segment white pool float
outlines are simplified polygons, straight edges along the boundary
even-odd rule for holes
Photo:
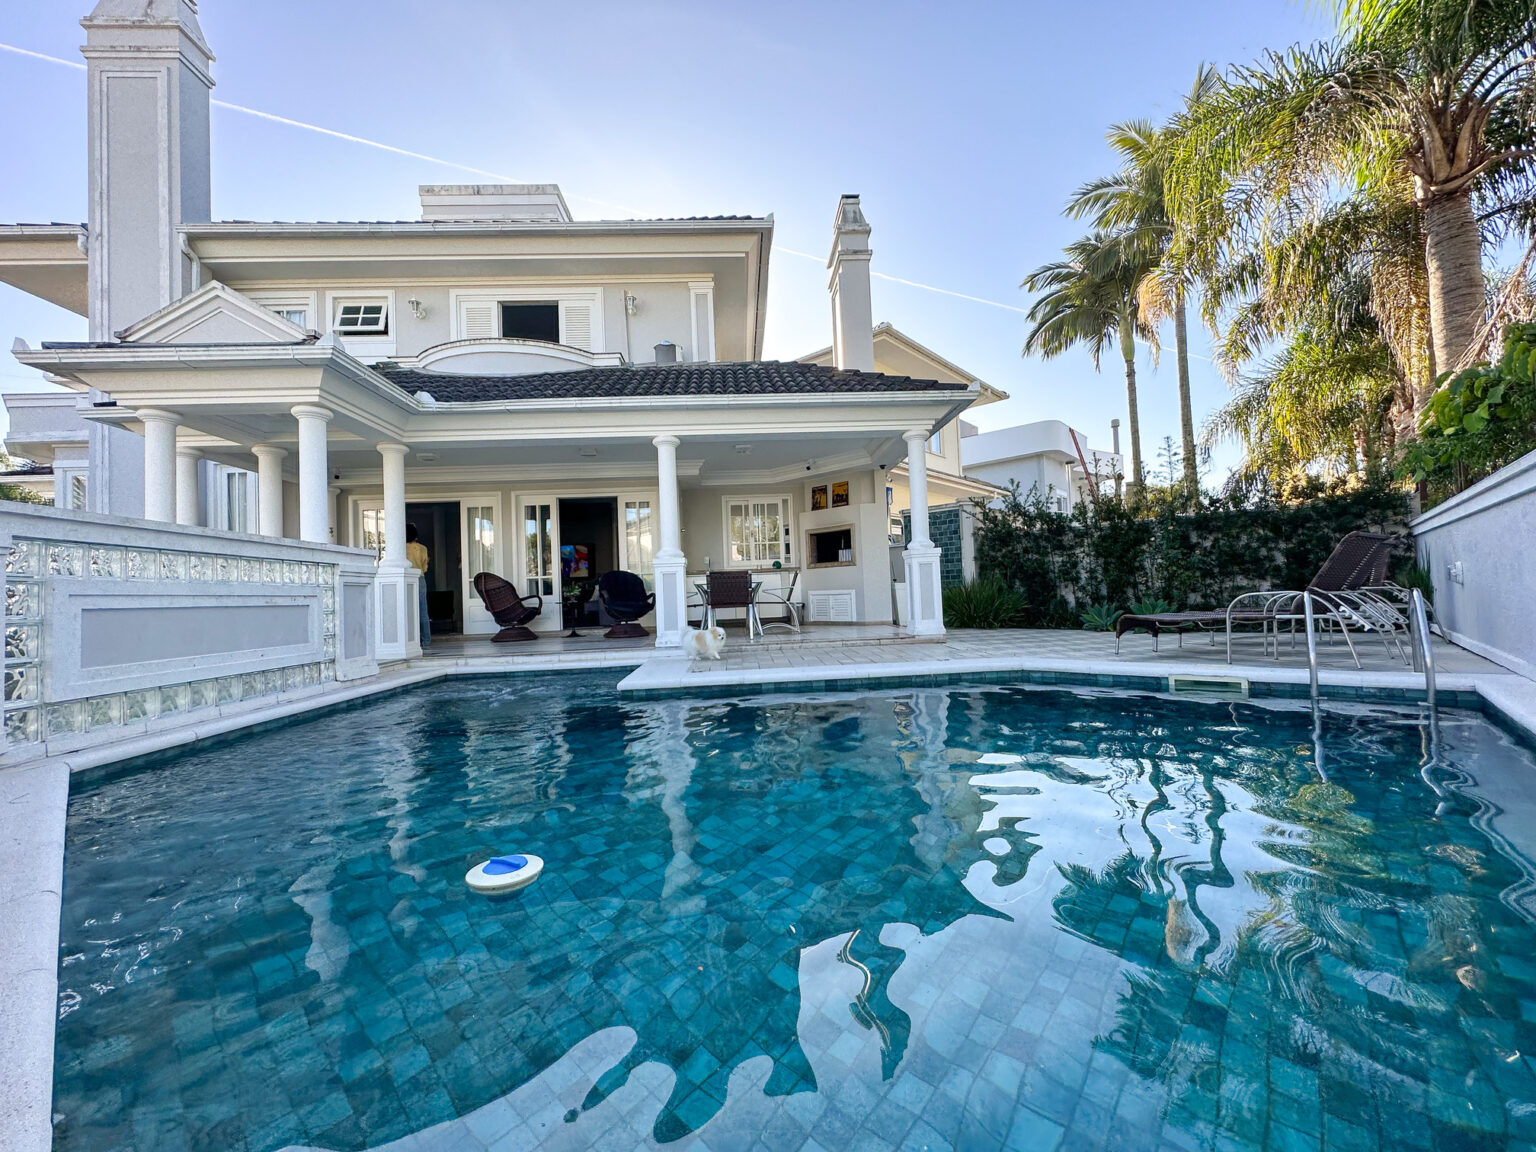
[[[545,862],[539,857],[528,853],[495,857],[471,869],[466,873],[465,882],[473,891],[490,894],[498,894],[517,890],[532,883],[542,871]]]

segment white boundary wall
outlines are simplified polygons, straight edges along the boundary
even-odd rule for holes
[[[4,721],[0,765],[21,763],[186,724],[203,716],[224,716],[261,709],[289,698],[320,693],[333,681],[373,676],[379,671],[375,557],[369,551],[216,531],[9,502],[0,505],[0,556],[4,557]]]
[[[1432,574],[1435,591],[1434,608],[1438,622],[1452,641],[1528,678],[1536,679],[1536,451],[1527,455],[1412,521],[1420,564]]]

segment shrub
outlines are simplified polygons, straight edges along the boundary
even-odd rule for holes
[[[1213,497],[1187,513],[1166,502],[1154,516],[1138,517],[1115,501],[1080,502],[1070,515],[1054,512],[1034,489],[1027,494],[1014,490],[994,507],[976,508],[975,546],[979,578],[997,582],[1022,594],[1027,627],[1075,627],[1089,606],[1126,605],[1145,607],[1150,601],[1169,611],[1225,608],[1238,593],[1264,588],[1304,588],[1342,537],[1353,529],[1402,530],[1408,509],[1406,493],[1378,478],[1352,487],[1314,482],[1300,501],[1283,503],[1263,493]]]
[[[1084,630],[1101,631],[1112,631],[1123,613],[1110,604],[1091,604],[1079,614]]]
[[[946,627],[988,629],[1026,627],[1029,620],[1028,607],[1024,595],[994,579],[979,579],[967,584],[944,588],[943,604]]]

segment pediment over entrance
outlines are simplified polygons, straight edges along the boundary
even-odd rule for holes
[[[404,368],[453,375],[499,376],[554,372],[597,367],[616,367],[624,364],[624,358],[619,353],[597,353],[565,345],[517,338],[496,338],[454,341],[428,348],[416,356],[396,358],[393,362]]]
[[[299,343],[312,338],[307,332],[233,289],[214,281],[154,312],[117,333],[118,339],[130,343],[209,344]]]

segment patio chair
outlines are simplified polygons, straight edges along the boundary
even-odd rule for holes
[[[762,633],[754,601],[754,583],[751,572],[743,570],[722,571],[711,571],[706,574],[705,614],[704,627],[709,628],[715,625],[718,609],[745,609],[749,641]]]
[[[1337,625],[1359,666],[1348,628],[1382,633],[1386,644],[1394,631],[1406,628],[1406,616],[1361,590],[1384,582],[1393,536],[1357,531],[1343,537],[1305,590],[1312,595],[1315,621]],[[1230,664],[1233,627],[1258,625],[1263,635],[1265,655],[1273,638],[1276,659],[1279,655],[1279,630],[1282,623],[1294,625],[1305,617],[1302,592],[1291,590],[1242,593],[1224,610],[1122,615],[1116,622],[1117,653],[1121,637],[1129,630],[1150,631],[1155,643],[1161,630],[1180,632],[1192,629],[1225,630],[1228,660]]]
[[[1384,597],[1364,591],[1367,587],[1381,585],[1386,575],[1393,536],[1359,531],[1345,535],[1304,591],[1311,596],[1314,622],[1323,625],[1336,625],[1358,669],[1360,662],[1349,629],[1379,634],[1389,654],[1395,649],[1400,659],[1409,659],[1400,642],[1408,627],[1406,614],[1398,611]],[[1234,599],[1228,608],[1227,659],[1231,663],[1231,624],[1236,617],[1252,614],[1253,607],[1240,612],[1236,606],[1246,601],[1256,601],[1257,611],[1267,618],[1265,649],[1272,631],[1276,660],[1279,656],[1279,632],[1281,623],[1291,623],[1294,644],[1295,624],[1305,622],[1304,592],[1288,590],[1245,593]]]
[[[791,570],[789,583],[774,589],[760,589],[757,598],[758,603],[765,603],[782,606],[784,613],[782,617],[764,621],[759,612],[759,628],[764,633],[770,628],[781,628],[798,633],[800,632],[800,619],[799,608],[794,601],[794,594],[798,578],[798,570]]]
[[[602,607],[616,623],[604,634],[606,638],[635,638],[650,635],[637,621],[655,609],[655,595],[646,590],[643,579],[634,573],[623,570],[613,570],[602,575],[598,582],[598,595]]]
[[[538,636],[526,625],[542,613],[542,597],[535,594],[520,595],[512,584],[499,576],[488,572],[480,572],[473,577],[473,585],[487,610],[501,627],[500,631],[491,638],[493,642],[533,641]]]

